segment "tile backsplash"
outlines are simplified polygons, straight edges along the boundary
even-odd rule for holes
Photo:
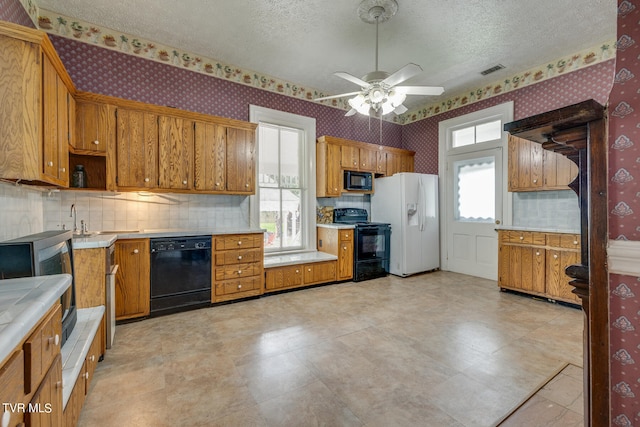
[[[71,215],[71,205],[75,204],[77,215],[77,225],[80,229],[80,220],[86,221],[88,230],[118,230],[185,229],[242,228],[249,227],[249,197],[243,196],[174,194],[136,193],[101,193],[77,191],[63,191],[44,197],[43,205],[45,229],[61,229],[63,225],[68,229],[73,229],[73,219]]]
[[[560,191],[518,192],[513,193],[513,225],[525,227],[549,229],[555,229],[562,231],[579,232],[580,228],[580,213],[577,195],[572,190]]]
[[[42,190],[22,185],[16,185],[3,182],[0,182],[0,241],[7,240],[43,231],[43,203]]]

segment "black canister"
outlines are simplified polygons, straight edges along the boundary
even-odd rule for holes
[[[86,188],[87,185],[86,180],[86,171],[84,170],[84,166],[79,164],[80,165],[76,165],[74,171],[72,175],[72,187],[81,188]]]

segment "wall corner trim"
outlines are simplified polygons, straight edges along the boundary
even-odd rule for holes
[[[619,274],[640,277],[640,241],[609,240],[607,253],[608,255],[608,267],[609,273]]]

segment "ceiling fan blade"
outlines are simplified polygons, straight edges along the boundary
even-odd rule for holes
[[[423,71],[419,65],[413,63],[409,63],[386,78],[381,82],[389,86],[394,86],[398,84],[415,76]]]
[[[404,93],[407,95],[431,95],[435,96],[440,95],[444,92],[444,87],[416,86],[396,86],[395,89]]]
[[[370,84],[363,80],[348,73],[344,72],[336,72],[333,74],[353,83],[363,88],[368,87],[369,85]]]
[[[393,110],[394,113],[398,115],[400,115],[404,113],[409,110],[402,104],[401,104]]]
[[[345,115],[346,116],[351,116],[356,114],[357,110],[354,108],[352,108],[352,109],[348,111]]]
[[[336,95],[329,96],[317,98],[314,99],[314,101],[320,101],[332,99],[336,99],[351,96],[356,95],[360,93],[360,91],[356,91],[358,92],[344,93]]]

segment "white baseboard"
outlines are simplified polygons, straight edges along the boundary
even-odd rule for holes
[[[608,267],[609,273],[626,275],[640,277],[640,241],[609,240],[607,253],[608,261]]]

